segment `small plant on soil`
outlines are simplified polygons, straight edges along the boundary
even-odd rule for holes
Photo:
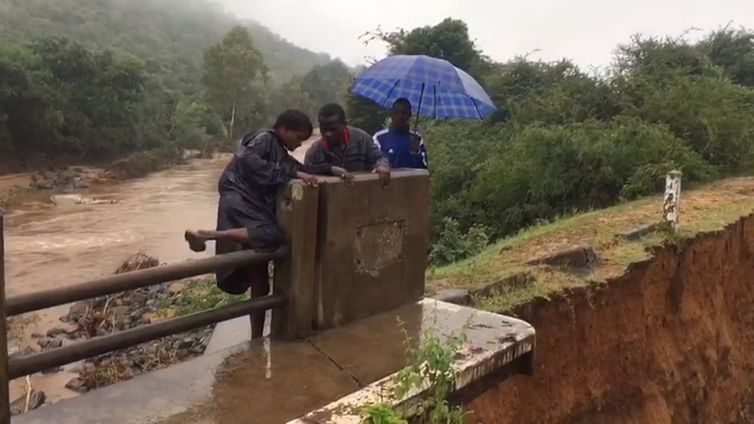
[[[172,299],[164,301],[158,305],[159,315],[164,317],[181,316],[217,308],[241,301],[246,300],[247,296],[235,296],[225,293],[219,289],[213,281],[207,280],[193,280],[185,283],[185,287]]]
[[[465,332],[453,335],[444,340],[433,326],[424,331],[420,345],[416,345],[409,336],[404,324],[399,321],[407,349],[407,366],[397,374],[393,381],[394,386],[391,400],[402,400],[412,392],[430,388],[428,392],[417,405],[413,406],[407,411],[401,411],[385,402],[366,406],[363,410],[364,422],[372,424],[402,424],[412,422],[438,424],[464,424],[466,415],[461,407],[450,405],[447,399],[455,384],[455,371],[453,366],[466,340]]]

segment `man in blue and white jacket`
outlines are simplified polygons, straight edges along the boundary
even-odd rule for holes
[[[412,114],[410,101],[405,98],[399,98],[393,104],[391,116],[391,126],[387,129],[379,131],[373,137],[375,142],[389,160],[391,168],[412,168],[427,169],[428,165],[426,148],[423,139],[419,133],[410,129],[410,121]]]

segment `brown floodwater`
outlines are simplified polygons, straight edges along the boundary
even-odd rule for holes
[[[55,205],[46,194],[33,193],[20,199],[6,216],[6,294],[11,296],[74,284],[113,273],[128,257],[140,251],[157,258],[162,263],[173,263],[213,253],[213,247],[201,255],[190,251],[183,237],[184,229],[215,228],[218,178],[231,156],[220,155],[210,160],[193,160],[186,164],[142,178],[111,185],[96,185],[89,189],[66,194]],[[50,328],[63,325],[58,319],[68,311],[64,306],[32,314],[14,322],[13,332],[19,337],[21,348],[34,345],[31,333],[44,333]],[[50,402],[76,395],[62,387],[75,374],[64,372],[47,376],[38,375],[33,378],[34,387],[45,391]],[[97,204],[76,204],[71,199],[78,196],[88,199],[102,199],[116,201]],[[25,383],[17,380],[12,386],[12,396],[25,392]],[[301,159],[306,148],[301,148],[293,155]],[[20,175],[16,180],[25,181]]]

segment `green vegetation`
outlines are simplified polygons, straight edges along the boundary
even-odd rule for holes
[[[229,117],[228,127],[229,131],[228,137],[233,140],[233,131],[237,114],[247,117],[253,117],[254,111],[259,109],[254,94],[257,81],[266,76],[266,69],[262,56],[255,48],[248,30],[242,27],[234,27],[223,39],[220,43],[207,48],[204,53],[205,73],[203,80],[209,101],[213,108],[223,116]]]
[[[390,54],[429,54],[446,59],[476,76],[502,111],[483,122],[426,122],[423,128],[428,145],[432,175],[434,264],[443,264],[474,253],[483,246],[469,246],[470,239],[457,236],[481,228],[494,240],[514,234],[525,228],[556,217],[604,207],[650,194],[662,188],[664,174],[673,169],[683,170],[685,183],[702,182],[751,171],[754,155],[754,31],[723,28],[694,43],[678,38],[635,38],[618,49],[612,67],[588,74],[567,59],[550,63],[519,57],[503,64],[490,61],[475,46],[463,22],[448,19],[435,26],[388,33],[377,31],[371,37],[388,43]],[[359,108],[351,108],[351,114],[360,114]]]
[[[181,316],[213,309],[246,300],[243,296],[232,296],[220,290],[213,280],[206,280],[199,279],[195,280],[191,280],[185,283],[180,283],[185,285],[178,295],[167,304],[158,305],[159,315],[164,317]]]
[[[219,5],[208,0],[64,0],[53,2],[38,0],[0,0],[0,157],[6,169],[24,169],[59,165],[74,161],[105,162],[144,150],[187,148],[208,150],[211,140],[226,140],[266,125],[284,107],[300,107],[311,113],[321,99],[338,97],[351,74],[342,63],[292,45],[253,21],[242,22],[225,13]]]
[[[403,323],[399,323],[403,332],[407,350],[407,366],[393,378],[393,391],[389,397],[389,401],[396,402],[406,399],[411,393],[429,389],[419,402],[408,410],[400,410],[387,402],[364,406],[363,413],[366,422],[372,424],[406,424],[410,422],[421,422],[433,424],[461,424],[465,422],[465,414],[461,407],[449,405],[447,398],[454,388],[455,380],[454,364],[467,340],[464,332],[450,336],[446,339],[440,335],[434,327],[430,327],[422,334],[421,343],[410,339]]]
[[[625,240],[618,238],[617,234],[637,226],[660,221],[662,197],[653,197],[630,202],[603,210],[579,214],[530,227],[488,246],[477,256],[428,271],[428,289],[432,291],[450,287],[476,289],[501,282],[513,276],[524,273],[532,277],[526,284],[501,284],[496,293],[475,300],[478,307],[497,312],[508,312],[537,298],[549,298],[568,289],[588,286],[601,287],[610,279],[622,275],[630,264],[651,258],[651,248],[668,243],[680,243],[701,233],[717,231],[754,211],[754,178],[734,178],[707,185],[697,189],[685,191],[682,200],[681,228],[677,235],[659,229],[638,240]],[[586,276],[567,269],[526,265],[529,259],[577,245],[592,245],[601,262]]]

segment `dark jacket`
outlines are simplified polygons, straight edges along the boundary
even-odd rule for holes
[[[320,167],[329,166],[336,166],[344,168],[350,172],[357,172],[372,171],[379,166],[389,169],[389,162],[380,149],[374,142],[372,137],[362,130],[354,127],[348,127],[349,139],[344,151],[337,152],[332,150],[320,139],[313,144],[308,151],[305,158],[305,164],[308,166]]]
[[[265,130],[243,137],[241,151],[235,155],[221,175],[218,185],[220,196],[218,207],[217,230],[246,228],[249,239],[248,244],[243,246],[227,240],[219,240],[216,244],[216,253],[221,254],[243,249],[267,250],[277,248],[283,241],[284,237],[277,224],[276,213],[276,201],[279,188],[295,177],[298,171],[312,173],[329,173],[329,168],[306,167],[291,156],[273,131]],[[216,282],[223,291],[234,294],[241,294],[249,288],[249,278],[247,270],[243,267],[233,269],[224,269],[216,272]]]
[[[219,181],[218,188],[221,195],[233,193],[239,196],[247,206],[248,217],[267,221],[275,219],[274,214],[277,192],[280,186],[295,178],[298,171],[316,174],[329,174],[329,167],[318,166],[304,166],[290,155],[272,130],[264,130],[245,136],[242,141],[242,151],[236,154],[224,171]]]

